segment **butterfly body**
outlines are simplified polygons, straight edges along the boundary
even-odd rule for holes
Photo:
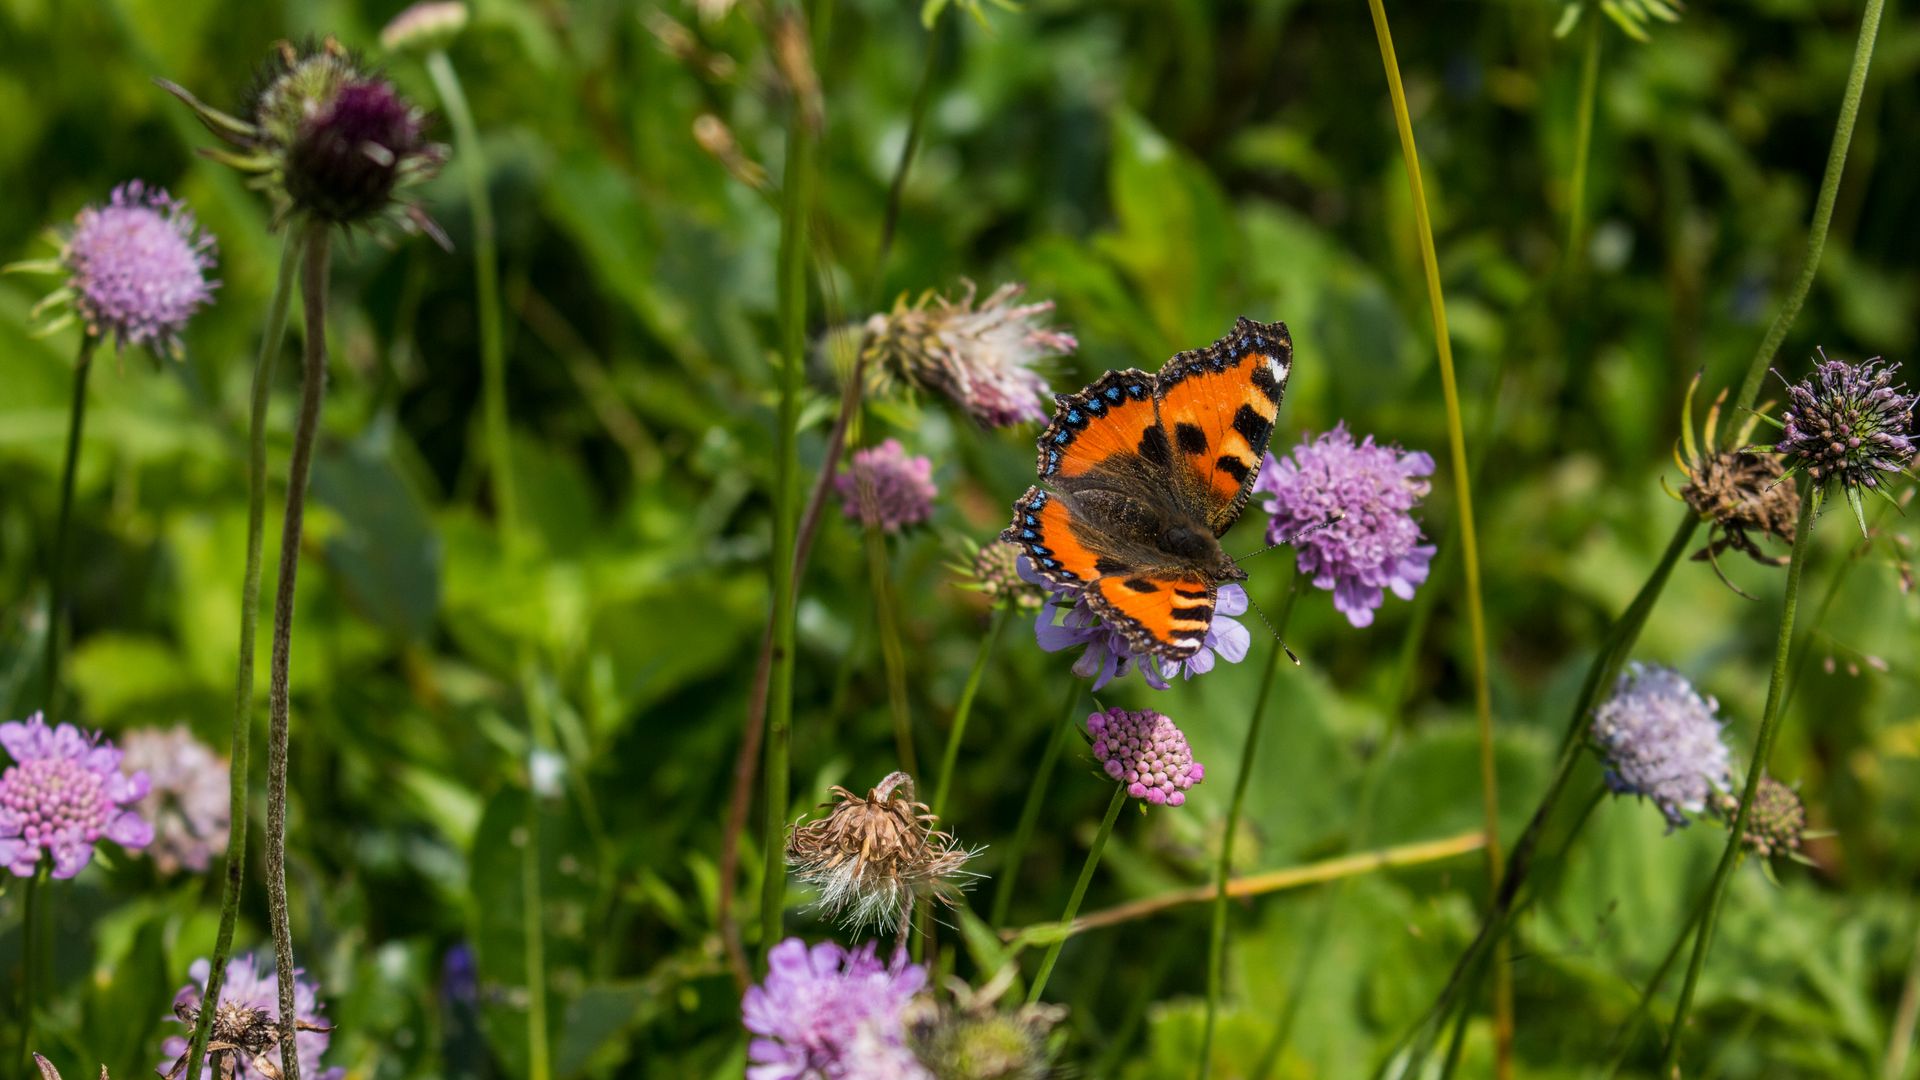
[[[1038,573],[1056,587],[1079,591],[1105,622],[1124,634],[1135,650],[1178,661],[1198,653],[1211,622],[1217,587],[1247,577],[1218,541],[1238,518],[1260,467],[1291,369],[1292,347],[1285,325],[1241,319],[1230,334],[1206,348],[1178,354],[1153,376],[1135,369],[1109,372],[1079,394],[1058,396],[1055,416],[1038,441],[1038,480],[1016,503],[1014,521],[1001,537],[1021,547]]]

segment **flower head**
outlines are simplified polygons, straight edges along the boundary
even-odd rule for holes
[[[392,18],[381,31],[380,40],[385,48],[395,51],[413,51],[425,54],[445,49],[465,28],[469,19],[467,5],[459,0],[422,0],[406,8]]]
[[[255,185],[267,191],[275,204],[275,225],[296,213],[345,228],[385,219],[404,229],[424,231],[445,245],[445,237],[418,206],[402,198],[405,190],[435,175],[446,156],[445,148],[424,139],[424,116],[385,79],[363,72],[357,60],[332,39],[302,49],[283,41],[276,50],[248,118],[237,118],[206,106],[182,88],[163,81],[163,85],[192,108],[206,126],[232,147],[208,155],[255,177]]]
[[[1697,373],[1689,386],[1683,407],[1681,445],[1686,452],[1683,458],[1677,448],[1675,454],[1687,481],[1676,495],[1710,526],[1708,543],[1693,558],[1710,562],[1719,574],[1717,555],[1730,547],[1766,565],[1785,565],[1786,558],[1767,555],[1758,545],[1758,539],[1772,537],[1790,546],[1795,537],[1799,498],[1795,485],[1782,482],[1786,471],[1779,458],[1742,449],[1717,449],[1715,435],[1727,392],[1723,389],[1709,408],[1700,442],[1695,440],[1692,425],[1692,401],[1702,377]],[[1745,445],[1763,412],[1752,415],[1733,438],[1735,448]],[[1721,573],[1721,580],[1738,591]]]
[[[1411,512],[1429,491],[1434,462],[1427,453],[1376,445],[1370,435],[1357,445],[1343,423],[1317,438],[1305,438],[1287,458],[1267,457],[1253,490],[1269,497],[1264,506],[1272,516],[1267,529],[1268,543],[1277,544],[1295,538],[1300,572],[1311,575],[1314,586],[1332,591],[1334,605],[1356,628],[1370,625],[1387,589],[1407,600],[1427,577],[1435,546],[1422,544],[1421,528]]]
[[[39,713],[22,722],[0,723],[0,745],[14,762],[0,775],[0,863],[22,878],[34,875],[43,855],[51,859],[53,878],[72,878],[91,860],[95,843],[104,838],[132,850],[152,841],[153,827],[129,806],[148,793],[147,774],[122,772],[122,753],[96,735],[84,734],[71,724],[48,727]]]
[[[1041,1080],[1050,1074],[1048,1035],[1067,1013],[1063,1007],[1041,1003],[1024,1004],[1008,1012],[995,1007],[995,1001],[1011,984],[1012,970],[1003,967],[1003,973],[978,993],[963,985],[954,986],[954,1002],[946,1005],[927,995],[916,999],[907,1011],[908,1040],[917,1058],[936,1080]]]
[[[177,725],[169,729],[137,729],[123,736],[124,769],[146,773],[150,787],[135,809],[153,826],[154,839],[147,852],[162,874],[172,874],[184,867],[199,873],[206,870],[214,856],[226,851],[230,821],[229,768],[227,762],[195,738],[186,727]]]
[[[914,897],[925,896],[949,905],[974,875],[964,869],[975,852],[956,845],[953,836],[935,829],[937,821],[926,805],[913,801],[914,784],[905,772],[893,772],[863,798],[842,786],[831,789],[837,800],[820,808],[830,810],[826,816],[790,829],[786,856],[798,879],[821,890],[820,906],[827,914],[841,916],[849,927],[857,930],[868,925],[891,927],[904,921]]]
[[[958,299],[950,300],[929,290],[910,306],[902,297],[890,313],[867,319],[860,351],[866,359],[870,389],[883,395],[901,384],[945,397],[983,426],[996,427],[1048,419],[1050,387],[1037,367],[1050,356],[1069,354],[1079,346],[1073,335],[1050,328],[1043,317],[1054,309],[1051,301],[1015,304],[1025,286],[1005,283],[976,306],[976,286],[966,281]]]
[[[1689,824],[1684,812],[1701,813],[1714,790],[1726,791],[1731,757],[1722,737],[1722,723],[1716,716],[1718,705],[1714,698],[1700,695],[1678,671],[1635,663],[1617,680],[1611,697],[1596,709],[1591,729],[1607,760],[1606,782],[1614,792],[1650,798],[1668,819],[1669,830]]]
[[[1763,858],[1784,854],[1791,855],[1800,849],[1806,833],[1807,818],[1803,802],[1793,788],[1770,776],[1762,775],[1740,840],[1748,850]],[[1730,824],[1737,814],[1738,800],[1729,793],[1719,799],[1723,815]]]
[[[266,1080],[271,1074],[255,1065],[254,1058],[273,1046],[279,1021],[277,980],[272,966],[260,967],[260,961],[252,954],[236,956],[227,964],[215,1018],[215,1027],[226,1026],[234,1037],[228,1040],[244,1051],[236,1056],[237,1070],[232,1074],[242,1080]],[[320,1061],[331,1040],[322,1012],[317,982],[297,977],[295,982],[296,1050],[303,1076],[313,1076],[320,1080],[340,1080],[345,1074],[345,1068],[322,1069]],[[174,995],[175,1016],[187,1025],[202,1006],[211,963],[199,958],[189,967],[190,983]],[[160,1047],[169,1060],[160,1066],[162,1072],[189,1047],[187,1035],[169,1036]],[[201,1080],[212,1080],[215,1075],[210,1061],[204,1066]],[[278,1050],[274,1048],[271,1063],[277,1065]]]
[[[742,1003],[743,1026],[756,1037],[749,1044],[747,1080],[883,1080],[930,1080],[905,1047],[904,1014],[911,999],[927,984],[926,968],[908,963],[904,950],[897,951],[889,964],[877,960],[875,942],[850,951],[831,941],[810,947],[798,938],[787,938],[768,953],[769,972],[764,982],[747,990]]]
[[[1899,367],[1876,358],[1857,364],[1827,359],[1823,351],[1812,376],[1788,388],[1788,402],[1781,418],[1782,434],[1774,449],[1786,457],[1789,473],[1804,470],[1816,484],[1816,497],[1838,484],[1854,509],[1864,535],[1866,529],[1860,502],[1861,489],[1880,491],[1883,476],[1904,471],[1914,460],[1916,449],[1910,434],[1916,397],[1893,382]]]
[[[1092,751],[1109,777],[1125,785],[1130,795],[1156,805],[1180,806],[1186,801],[1185,792],[1204,778],[1204,767],[1193,759],[1186,738],[1170,718],[1150,710],[1131,712],[1116,708],[1090,715],[1087,728],[1093,740]]]
[[[926,456],[909,456],[897,440],[890,438],[877,445],[853,452],[848,468],[834,478],[846,517],[891,533],[929,519],[937,490],[932,480],[932,463]]]
[[[1036,611],[1048,598],[1047,590],[1029,579],[1020,569],[1025,557],[1015,545],[996,539],[980,546],[967,542],[970,555],[967,562],[953,567],[965,580],[962,586],[985,594],[993,604],[1024,612]]]
[[[1249,603],[1245,589],[1235,582],[1217,588],[1212,621],[1197,653],[1179,662],[1136,652],[1126,635],[1104,623],[1081,588],[1055,588],[1038,575],[1022,556],[1016,566],[1022,578],[1030,584],[1051,592],[1035,621],[1036,641],[1044,651],[1053,652],[1084,646],[1084,651],[1071,669],[1076,676],[1093,679],[1095,692],[1137,668],[1143,680],[1154,689],[1168,689],[1176,674],[1187,679],[1211,671],[1217,658],[1236,664],[1245,658],[1252,640],[1249,633],[1236,617],[1248,611]]]
[[[65,284],[35,307],[35,315],[50,315],[44,331],[58,330],[77,319],[91,338],[113,337],[116,348],[145,345],[157,353],[179,356],[182,334],[190,318],[209,302],[218,283],[207,276],[216,263],[215,239],[200,228],[190,209],[163,190],[136,180],[115,187],[105,205],[90,205],[79,212],[72,227],[54,237],[60,248],[57,258],[17,263],[5,269],[64,274]]]

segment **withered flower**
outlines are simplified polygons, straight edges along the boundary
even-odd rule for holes
[[[790,828],[786,853],[796,878],[820,890],[819,909],[856,930],[869,925],[904,927],[913,900],[922,896],[947,904],[977,876],[964,868],[976,852],[957,845],[952,835],[936,829],[937,819],[925,804],[914,801],[914,781],[906,773],[895,771],[863,797],[839,785],[831,789],[836,801],[820,804],[826,816]]]
[[[1709,408],[1700,441],[1694,440],[1691,405],[1701,377],[1697,373],[1688,389],[1683,407],[1681,439],[1674,456],[1687,480],[1676,496],[1709,524],[1708,541],[1692,558],[1710,563],[1721,581],[1740,595],[1752,597],[1728,580],[1717,562],[1718,555],[1731,548],[1766,566],[1784,566],[1788,557],[1769,554],[1759,546],[1759,540],[1771,537],[1790,547],[1795,537],[1799,498],[1796,486],[1785,478],[1785,469],[1779,457],[1749,452],[1745,447],[1764,408],[1744,423],[1727,449],[1717,448],[1716,435],[1727,392],[1723,389]]]

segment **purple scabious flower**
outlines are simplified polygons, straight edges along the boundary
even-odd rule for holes
[[[959,298],[952,301],[929,290],[910,306],[903,297],[889,314],[874,314],[862,328],[861,354],[866,358],[870,388],[881,395],[902,384],[947,397],[982,426],[993,428],[1047,420],[1052,406],[1050,388],[1039,368],[1048,358],[1073,352],[1079,345],[1072,334],[1049,327],[1045,318],[1054,308],[1052,301],[1016,304],[1025,286],[1005,283],[976,306],[976,287],[965,281]]]
[[[1859,491],[1880,489],[1883,476],[1903,472],[1913,461],[1917,450],[1910,435],[1916,396],[1893,382],[1899,366],[1875,358],[1856,365],[1826,358],[1822,350],[1820,363],[1806,380],[1788,387],[1788,402],[1781,418],[1782,434],[1774,449],[1786,458],[1790,471],[1804,470],[1814,481],[1817,496],[1838,483],[1866,531]]]
[[[1614,793],[1635,795],[1652,800],[1669,821],[1669,831],[1689,824],[1686,813],[1701,814],[1715,789],[1726,792],[1731,768],[1730,753],[1722,737],[1722,723],[1716,716],[1718,705],[1712,697],[1700,695],[1684,677],[1672,669],[1635,663],[1617,680],[1612,695],[1596,709],[1590,731],[1607,759],[1606,782]]]
[[[742,1003],[743,1024],[755,1037],[749,1044],[747,1080],[932,1080],[905,1047],[905,1012],[913,997],[927,985],[926,968],[908,962],[904,949],[897,951],[889,964],[877,959],[877,942],[850,951],[831,941],[808,947],[800,938],[787,938],[768,954],[769,971],[763,983],[747,990]]]
[[[152,824],[154,839],[146,851],[162,874],[174,874],[184,867],[196,872],[206,872],[213,858],[227,850],[230,821],[229,763],[194,737],[183,724],[167,729],[150,728],[128,731],[122,739],[124,769],[146,773],[150,787],[135,809]]]
[[[1267,529],[1267,542],[1275,545],[1297,536],[1298,567],[1316,587],[1332,591],[1334,606],[1356,627],[1370,626],[1387,590],[1406,600],[1427,577],[1435,546],[1423,544],[1420,526],[1410,513],[1428,492],[1435,463],[1427,453],[1377,445],[1371,435],[1357,445],[1343,423],[1317,438],[1305,438],[1287,458],[1267,457],[1253,490],[1269,497],[1263,505],[1272,516]]]
[[[932,479],[932,463],[926,456],[909,456],[896,439],[888,438],[878,445],[853,452],[848,468],[834,478],[846,517],[891,533],[928,520],[937,491]]]
[[[1137,667],[1144,682],[1155,689],[1167,689],[1176,675],[1188,679],[1212,670],[1217,658],[1236,664],[1246,657],[1252,636],[1236,617],[1248,611],[1249,603],[1245,588],[1234,582],[1217,588],[1213,618],[1198,653],[1182,661],[1172,661],[1135,652],[1124,635],[1104,625],[1081,589],[1057,589],[1032,570],[1024,554],[1015,565],[1023,580],[1048,591],[1049,599],[1041,608],[1035,623],[1036,641],[1044,651],[1055,652],[1081,646],[1086,648],[1073,667],[1074,675],[1093,679],[1095,692]]]
[[[136,180],[115,187],[106,204],[84,207],[63,240],[58,264],[67,274],[66,288],[53,299],[71,306],[92,337],[112,337],[117,348],[145,345],[160,353],[179,355],[181,335],[190,318],[208,302],[219,283],[207,277],[215,265],[216,247],[213,237],[201,230],[189,208],[165,191]]]
[[[276,1027],[279,1020],[277,979],[271,964],[262,967],[260,958],[252,954],[236,956],[227,964],[218,1005],[264,1013]],[[329,1031],[300,1029],[294,1038],[302,1075],[322,1080],[341,1080],[346,1074],[344,1067],[322,1069],[321,1060],[330,1043]],[[296,1019],[321,1028],[327,1027],[316,981],[296,977],[295,1007]],[[194,961],[189,970],[191,982],[175,995],[176,1019],[183,1005],[195,1010],[201,1008],[211,963],[204,958]],[[169,1036],[160,1047],[167,1060],[159,1066],[164,1073],[188,1048],[188,1034]],[[268,1080],[249,1054],[234,1055],[235,1070],[232,1075],[241,1080]],[[201,1080],[215,1080],[210,1061],[204,1065]],[[279,1050],[268,1051],[276,1067]]]
[[[110,743],[66,723],[50,729],[38,712],[24,722],[0,723],[0,745],[14,761],[0,776],[0,863],[22,878],[34,875],[43,855],[52,860],[52,878],[71,879],[91,861],[95,844],[104,837],[128,849],[139,849],[153,840],[153,827],[128,805],[136,803],[149,791],[146,773],[122,773],[122,753]]]
[[[1204,767],[1193,759],[1186,737],[1168,716],[1150,710],[1132,711],[1115,708],[1091,715],[1087,721],[1094,756],[1101,761],[1106,775],[1126,786],[1130,795],[1156,805],[1180,806],[1186,800],[1185,792],[1204,778]]]

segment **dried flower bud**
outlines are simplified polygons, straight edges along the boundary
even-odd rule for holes
[[[956,845],[953,836],[935,829],[937,820],[924,804],[913,802],[913,781],[906,773],[894,771],[864,797],[838,785],[831,790],[837,801],[820,807],[830,811],[825,817],[791,828],[787,841],[787,860],[798,879],[821,890],[820,910],[856,930],[869,925],[892,927],[903,923],[916,896],[948,903],[977,876],[963,869],[975,852]]]
[[[444,50],[465,28],[470,18],[466,4],[457,0],[423,0],[405,9],[388,22],[381,32],[380,39],[383,46],[392,51],[410,51],[424,54]]]

